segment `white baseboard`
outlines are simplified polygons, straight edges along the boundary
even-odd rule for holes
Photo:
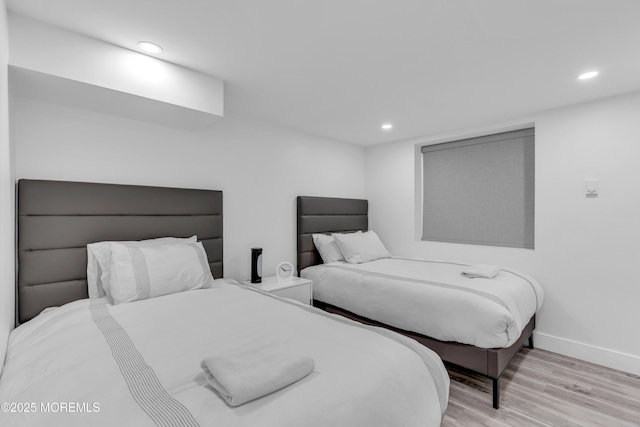
[[[535,347],[589,362],[637,375],[640,375],[640,357],[582,343],[541,333],[534,332],[534,345]]]

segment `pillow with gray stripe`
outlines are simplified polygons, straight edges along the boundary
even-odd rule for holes
[[[109,281],[109,286],[114,305],[118,304],[155,297],[195,289],[213,287],[213,279],[209,266],[206,253],[201,242],[175,245],[164,245],[145,247],[137,247],[116,242],[110,242],[111,257]]]
[[[125,241],[113,242],[107,241],[92,243],[87,245],[87,254],[88,258],[87,269],[87,278],[89,298],[98,298],[106,296],[108,301],[112,303],[109,286],[109,268],[111,261],[110,243],[118,243],[138,247],[157,246],[171,244],[186,244],[198,242],[195,235],[188,238],[165,237],[138,241]]]

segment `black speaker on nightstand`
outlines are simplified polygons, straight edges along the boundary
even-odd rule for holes
[[[251,283],[261,283],[262,275],[262,248],[251,248]]]

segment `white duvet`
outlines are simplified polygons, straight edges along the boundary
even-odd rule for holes
[[[0,420],[1,426],[193,426],[367,426],[440,426],[448,395],[449,379],[442,363],[435,354],[415,342],[383,330],[378,332],[304,305],[225,283],[219,288],[195,290],[114,306],[106,305],[104,299],[80,300],[42,314],[12,332],[5,366],[0,379],[0,400],[3,404]],[[235,408],[229,406],[207,384],[200,363],[213,348],[253,337],[262,340],[269,339],[295,352],[309,355],[315,362],[315,371],[300,381],[271,394]]]
[[[300,272],[302,277],[313,280],[314,299],[342,308],[364,317],[406,330],[419,333],[443,341],[453,341],[485,348],[499,348],[511,346],[519,337],[523,329],[543,303],[543,289],[531,276],[514,270],[504,269],[494,279],[466,278],[460,274],[467,265],[446,262],[398,258],[387,258],[361,264],[348,264],[343,261],[309,267]]]

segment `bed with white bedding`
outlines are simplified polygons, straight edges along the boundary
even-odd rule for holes
[[[439,426],[447,405],[449,379],[438,356],[411,340],[380,328],[371,329],[310,307],[265,293],[222,278],[222,191],[69,182],[22,180],[18,183],[18,233],[17,327],[12,332],[0,380],[0,426],[295,426],[304,425]]]
[[[439,357],[414,341],[378,328],[366,328],[307,306],[217,279],[214,288],[193,290],[117,305],[108,304],[105,298],[79,300],[41,314],[12,331],[7,359],[0,383],[0,401],[15,403],[14,412],[0,412],[0,426],[154,426],[158,425],[211,426],[436,426],[440,424],[447,402],[449,378]],[[307,354],[315,361],[315,370],[303,379],[280,390],[237,407],[229,406],[207,383],[201,364],[203,357],[222,347],[240,344],[250,352],[254,342],[272,341],[292,352]]]
[[[476,372],[492,380],[494,409],[499,407],[500,393],[500,378],[515,355],[526,343],[533,348],[533,332],[536,321],[535,313],[543,303],[543,292],[539,284],[529,276],[518,271],[491,266],[470,266],[449,262],[393,258],[373,231],[369,230],[368,200],[302,196],[297,197],[297,265],[300,276],[314,280],[314,305],[326,310],[367,324],[381,326],[413,338],[438,353],[444,361]],[[492,279],[463,277],[462,273],[474,277],[478,271],[483,275],[490,269]]]
[[[308,267],[301,271],[301,276],[314,281],[314,299],[345,309],[351,312],[401,329],[413,331],[443,341],[453,341],[483,348],[502,348],[511,346],[515,343],[530,320],[543,303],[543,292],[538,282],[524,273],[509,269],[502,269],[498,276],[491,279],[479,278],[471,279],[463,277],[461,273],[466,266],[458,263],[392,257],[359,264],[352,264],[342,261]]]

